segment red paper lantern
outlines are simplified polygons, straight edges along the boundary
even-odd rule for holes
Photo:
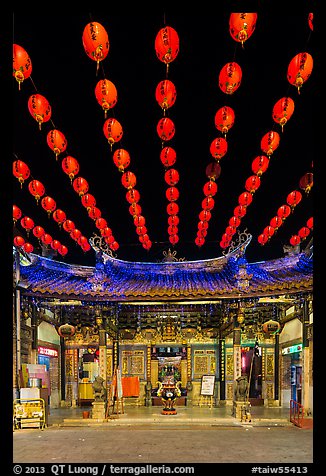
[[[135,187],[137,182],[136,177],[136,176],[133,172],[129,171],[125,172],[124,172],[121,178],[121,182],[123,186],[129,190]]]
[[[278,209],[277,213],[277,217],[278,215],[283,221],[289,216],[291,212],[291,208],[287,205],[283,205]]]
[[[105,238],[105,242],[109,245],[111,245],[115,240],[114,236],[112,234],[106,237]]]
[[[195,240],[195,244],[199,247],[201,247],[205,242],[205,238],[203,237],[199,237],[197,236]]]
[[[176,215],[169,215],[168,219],[168,223],[169,225],[173,225],[177,226],[179,224],[179,220],[180,221],[178,216]]]
[[[88,242],[87,238],[86,237],[82,235],[77,241],[78,243],[81,247],[85,246]]]
[[[312,231],[313,227],[313,217],[310,217],[307,221],[306,223],[307,227],[311,229]]]
[[[20,222],[22,227],[27,231],[27,235],[29,235],[30,230],[35,226],[34,222],[30,217],[26,216],[22,218]]]
[[[205,210],[212,210],[214,208],[215,202],[213,198],[214,197],[205,197],[202,201],[202,209]]]
[[[179,212],[179,205],[175,202],[170,202],[167,206],[166,208],[168,216],[169,215],[177,215]]]
[[[63,225],[63,229],[67,232],[69,233],[73,231],[74,228],[75,230],[75,226],[74,222],[68,219],[64,221]]]
[[[95,198],[92,194],[88,193],[85,193],[81,198],[81,202],[84,207],[88,210],[92,207],[95,207],[96,203],[96,199]]]
[[[168,201],[173,202],[177,201],[179,197],[179,191],[177,187],[168,187],[166,191],[166,197]]]
[[[310,228],[305,226],[299,229],[298,234],[302,240],[306,239],[307,237],[310,233]]]
[[[89,243],[88,241],[86,244],[85,242],[82,246],[81,244],[81,247],[84,253],[85,252],[86,252],[90,250],[91,248],[90,244]]]
[[[234,93],[239,87],[241,83],[242,75],[242,71],[240,65],[235,62],[229,62],[224,65],[221,70],[219,74],[218,84],[221,90],[225,93],[230,95]]]
[[[178,233],[178,226],[174,225],[169,225],[167,230],[169,235],[177,235]]]
[[[38,94],[34,94],[29,97],[28,102],[28,109],[33,118],[39,123],[39,129],[41,130],[42,123],[49,121],[51,117],[52,112],[51,107],[47,99],[42,95]]]
[[[38,225],[33,228],[33,234],[36,238],[41,239],[41,238],[45,233],[45,232],[44,228]]]
[[[225,138],[221,137],[218,137],[211,142],[210,148],[210,152],[214,159],[218,161],[226,154],[228,148],[228,144]]]
[[[108,141],[112,151],[112,148],[113,144],[120,141],[123,135],[123,131],[122,126],[119,121],[113,118],[108,118],[105,122],[103,126],[103,130],[104,134]]]
[[[206,182],[203,187],[203,192],[205,196],[214,196],[217,192],[218,188],[216,182],[212,180]]]
[[[136,215],[138,216],[135,216],[134,220],[134,224],[136,227],[140,227],[145,226],[146,221],[144,217],[145,216],[140,215]]]
[[[71,182],[73,181],[74,177],[78,174],[79,170],[79,164],[77,160],[73,157],[68,155],[63,159],[61,164],[62,166],[63,171],[69,176]]]
[[[22,213],[21,209],[17,206],[15,205],[13,205],[13,220],[15,224],[16,222],[20,217],[21,219]]]
[[[67,147],[67,140],[63,133],[57,129],[53,129],[48,132],[47,137],[47,143],[51,150],[55,153],[56,159],[57,160],[59,154],[65,151]]]
[[[208,221],[199,221],[198,224],[198,230],[207,230],[209,226],[209,225]]]
[[[269,165],[269,158],[263,155],[259,155],[261,156],[257,156],[252,162],[252,167],[251,165],[252,170],[256,175],[260,177],[267,169]]]
[[[267,235],[263,233],[258,236],[258,242],[262,245],[266,244],[267,243],[269,239],[268,235]]]
[[[130,204],[134,203],[138,203],[140,199],[140,194],[138,190],[133,188],[133,189],[128,190],[126,194],[126,199]]]
[[[41,182],[37,180],[33,180],[29,182],[28,187],[29,192],[34,196],[38,204],[38,202],[41,196],[43,196],[45,192],[45,188]]]
[[[158,121],[157,128],[157,133],[161,140],[164,142],[172,139],[175,133],[175,127],[174,123],[171,119],[167,117],[163,117]]]
[[[27,242],[25,242],[22,247],[23,250],[27,253],[32,253],[34,251],[34,247],[31,243]]]
[[[51,248],[56,251],[60,248],[61,244],[60,241],[56,240],[53,240],[51,244]]]
[[[101,218],[96,219],[95,224],[96,227],[100,230],[106,228],[108,225],[106,220],[105,219],[100,217]]]
[[[60,227],[66,220],[66,213],[60,209],[56,209],[53,213],[52,217],[59,225]]]
[[[246,215],[247,210],[247,206],[246,205],[242,205],[240,204],[234,208],[234,215],[237,217],[241,218]]]
[[[220,176],[221,172],[221,167],[218,162],[214,161],[214,162],[209,163],[205,171],[207,177],[211,180],[215,180]]]
[[[70,232],[70,236],[74,241],[78,241],[78,240],[82,235],[81,231],[76,228],[74,229]]]
[[[179,240],[179,236],[176,234],[170,234],[169,236],[169,240],[172,245],[173,245],[177,244]]]
[[[97,71],[99,67],[99,62],[104,60],[108,54],[110,45],[108,35],[106,30],[100,23],[96,22],[89,22],[85,27],[83,31],[82,38],[82,43],[85,51],[88,57],[93,60],[97,62]]]
[[[256,26],[257,17],[257,13],[231,13],[229,19],[229,31],[231,36],[236,42],[240,42],[243,46],[245,41],[246,41],[250,38],[254,31]]]
[[[252,194],[259,188],[261,183],[260,179],[258,175],[252,175],[246,179],[245,186],[246,190],[247,190]]]
[[[32,63],[30,58],[28,54],[24,48],[17,44],[13,44],[13,75],[18,83],[19,91],[21,86],[22,82],[30,76],[32,72]]]
[[[272,117],[275,122],[281,125],[282,132],[283,132],[283,128],[284,126],[291,117],[294,111],[294,106],[295,108],[294,101],[289,97],[284,97],[280,99],[275,103],[275,104],[272,111]]]
[[[110,228],[107,226],[105,227],[101,229],[100,228],[100,232],[101,236],[106,237],[112,236],[112,232],[111,228]]]
[[[80,195],[78,196],[83,196],[84,194],[88,192],[89,186],[87,180],[82,177],[78,177],[74,179],[73,183],[73,187],[75,191]]]
[[[43,236],[42,234],[41,240],[46,246],[50,245],[52,243],[53,239],[51,235],[47,233],[46,232]]]
[[[233,216],[229,219],[229,225],[231,226],[238,227],[240,225],[241,221],[239,217],[235,215]]]
[[[225,230],[226,235],[231,236],[233,236],[236,231],[236,227],[234,226],[227,226]]]
[[[169,26],[165,26],[158,32],[156,36],[154,45],[156,54],[158,59],[162,62],[166,64],[167,68],[170,63],[175,60],[179,52],[179,38],[178,34],[175,29]]]
[[[160,159],[162,163],[165,167],[170,167],[174,165],[176,161],[176,151],[171,147],[165,147],[161,150],[160,155]]]
[[[299,185],[302,190],[304,190],[307,195],[308,195],[313,185],[313,173],[307,173],[303,176],[302,176],[299,182]]]
[[[288,67],[287,74],[287,79],[289,83],[297,88],[298,94],[300,94],[300,90],[303,85],[309,78],[312,72],[313,66],[313,58],[309,53],[305,52],[301,52],[294,56],[290,62]]]
[[[114,241],[109,245],[111,250],[116,251],[119,247],[119,246],[118,242]]]
[[[314,15],[313,13],[309,13],[308,16],[308,24],[311,31],[313,31],[313,19]]]
[[[276,215],[270,221],[270,226],[274,228],[276,231],[283,223],[283,221],[281,217]]]
[[[264,153],[266,153],[269,159],[270,157],[277,148],[279,146],[280,138],[279,134],[277,132],[273,131],[269,131],[269,132],[265,134],[261,140],[261,148]]]
[[[22,236],[16,235],[18,236],[15,236],[13,241],[15,246],[18,247],[22,247],[24,245],[25,241],[25,240]]]
[[[223,106],[216,112],[214,120],[215,124],[215,127],[219,130],[226,136],[229,130],[234,124],[235,119],[235,115],[234,111],[231,107],[227,106]]]
[[[212,216],[210,211],[206,209],[204,209],[199,213],[199,217],[200,221],[207,221],[207,222],[211,219],[211,215]]]
[[[116,87],[112,81],[105,79],[98,81],[98,82],[95,88],[95,94],[98,104],[103,108],[105,115],[105,119],[107,115],[107,111],[115,106],[117,102],[117,91]]]
[[[239,195],[238,200],[239,205],[247,206],[251,204],[253,199],[252,194],[248,192],[243,192],[243,193]]]
[[[88,216],[94,220],[95,220],[101,217],[101,210],[95,206],[92,206],[87,208],[88,214]]]
[[[300,202],[302,198],[302,195],[300,191],[294,190],[288,194],[287,199],[286,198],[287,204],[291,207],[292,211],[294,207],[298,205]]]
[[[292,246],[296,246],[300,244],[301,240],[300,236],[298,235],[292,235],[290,239],[290,243]]]
[[[124,149],[121,148],[114,151],[113,156],[113,161],[114,163],[117,167],[119,171],[123,173],[126,168],[130,165],[130,155],[128,151]]]
[[[46,210],[48,214],[49,217],[52,211],[53,212],[56,208],[56,204],[55,200],[51,197],[49,196],[47,196],[43,198],[42,197],[41,204],[44,210]]]
[[[140,215],[142,211],[141,206],[135,202],[131,203],[131,204],[129,208],[129,212],[133,217],[136,216]]]
[[[273,236],[275,232],[275,230],[272,226],[268,225],[270,226],[266,226],[263,231],[263,234],[267,235],[269,238]]]
[[[30,170],[26,163],[20,160],[17,160],[13,162],[13,175],[17,178],[21,185],[21,188],[24,182],[30,175]]]
[[[179,181],[179,174],[177,170],[172,168],[169,168],[165,173],[164,178],[166,183],[171,186],[175,186]]]
[[[173,82],[167,79],[165,79],[158,84],[156,88],[155,95],[156,100],[159,105],[163,110],[164,112],[169,108],[173,106],[176,100],[176,90],[175,86]]]
[[[61,256],[65,256],[68,252],[68,248],[64,245],[62,245],[58,248],[57,252],[58,250],[58,252]]]

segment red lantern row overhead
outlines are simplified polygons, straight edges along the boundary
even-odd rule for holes
[[[67,147],[67,140],[64,134],[60,131],[56,129],[53,129],[48,132],[47,137],[47,144],[50,148],[55,153],[56,161],[57,159],[59,154],[65,151]]]
[[[252,162],[252,166],[251,166],[253,173],[257,175],[259,177],[266,171],[269,165],[269,159],[267,156],[261,155],[259,156],[257,156]]]
[[[300,90],[304,83],[308,80],[311,75],[313,68],[313,58],[309,53],[305,52],[301,52],[294,56],[290,62],[288,66],[287,75],[287,79],[289,83],[297,88],[298,94],[300,94]]]
[[[175,126],[173,121],[168,117],[163,117],[158,121],[157,128],[157,133],[160,139],[164,142],[171,140],[174,137],[175,133]]]
[[[130,164],[130,155],[128,151],[122,148],[118,149],[116,149],[113,154],[113,161],[114,163],[117,167],[119,171],[123,173],[125,170]]]
[[[228,148],[228,144],[225,138],[221,137],[219,137],[214,139],[211,143],[210,148],[210,152],[213,158],[217,161],[218,161],[223,157],[224,157],[227,152]]]
[[[79,176],[73,180],[73,187],[75,191],[80,195],[78,196],[82,196],[89,191],[89,185],[87,181],[87,180],[82,177]]]
[[[98,103],[102,108],[104,112],[106,118],[107,116],[107,112],[115,106],[118,100],[118,96],[116,87],[112,81],[104,79],[98,82],[95,88],[95,96]]]
[[[176,152],[172,147],[167,146],[163,148],[160,153],[160,159],[163,165],[167,168],[172,166],[175,164],[176,160],[177,157]]]
[[[32,72],[32,63],[28,53],[23,47],[17,44],[13,44],[13,75],[18,83],[19,91],[24,80],[30,77]]]
[[[28,237],[29,235],[29,233],[33,228],[35,224],[33,220],[29,217],[28,216],[24,216],[21,220],[20,223],[22,227],[26,230],[27,234]]]
[[[81,198],[81,202],[84,207],[88,210],[91,208],[96,206],[96,201],[95,197],[91,194],[89,193],[85,193]]]
[[[302,190],[308,195],[313,185],[313,173],[309,173],[309,172],[302,176],[299,182],[299,185]]]
[[[52,217],[58,224],[60,227],[66,220],[66,214],[63,210],[59,209],[56,209],[53,213]]]
[[[300,202],[302,198],[302,193],[296,190],[295,190],[291,192],[290,192],[287,197],[287,203],[291,208],[292,211]]]
[[[97,63],[97,71],[99,67],[99,63],[107,57],[109,50],[110,45],[108,35],[106,30],[103,25],[97,22],[89,22],[85,27],[83,31],[82,38],[82,42],[86,55],[91,59]]]
[[[257,19],[257,13],[231,13],[229,19],[229,31],[231,36],[236,42],[240,42],[243,46],[245,42],[249,39],[255,30]]]
[[[39,123],[39,128],[41,131],[41,127],[44,122],[48,122],[50,119],[52,114],[52,110],[50,105],[47,99],[43,95],[39,94],[34,94],[29,97],[28,102],[28,109],[32,117]]]

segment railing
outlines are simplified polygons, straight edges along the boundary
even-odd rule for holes
[[[299,427],[302,428],[303,424],[304,409],[303,405],[302,405],[294,400],[290,399],[290,422]]]

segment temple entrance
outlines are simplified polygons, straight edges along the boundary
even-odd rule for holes
[[[262,396],[262,356],[258,353],[254,347],[244,346],[241,350],[241,356],[242,374],[246,375],[248,379],[249,385],[249,399],[252,405],[263,405],[264,403]]]
[[[161,399],[156,395],[160,384],[158,382],[165,384],[169,384],[173,385],[181,381],[181,397],[178,398],[177,405],[186,405],[186,398],[187,394],[186,385],[186,359],[187,355],[185,346],[178,346],[177,344],[172,346],[164,345],[160,346],[160,345],[152,347],[151,359],[157,369],[157,378],[155,384],[153,381],[152,398],[152,405],[162,405]]]

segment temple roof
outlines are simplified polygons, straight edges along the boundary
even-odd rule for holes
[[[311,292],[313,287],[313,263],[312,256],[305,252],[290,254],[278,259],[253,263],[248,263],[243,253],[238,249],[227,255],[219,258],[196,261],[170,261],[154,263],[132,262],[123,261],[98,251],[96,265],[93,267],[68,264],[44,257],[29,254],[30,261],[20,266],[20,279],[19,284],[26,294],[96,300],[129,302],[133,301],[217,299],[227,299],[242,296],[261,296],[305,292]]]

